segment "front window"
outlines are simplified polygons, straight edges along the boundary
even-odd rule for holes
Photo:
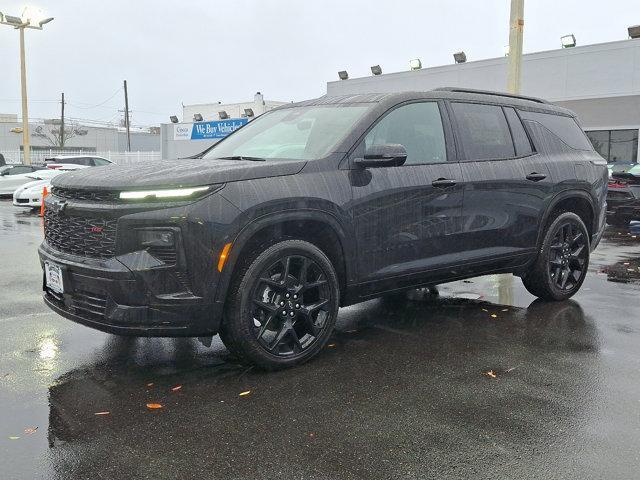
[[[203,158],[230,158],[293,159],[310,160],[324,157],[329,154],[336,145],[345,138],[357,121],[371,108],[372,104],[358,104],[351,106],[315,106],[286,108],[270,112],[249,123],[206,153]]]

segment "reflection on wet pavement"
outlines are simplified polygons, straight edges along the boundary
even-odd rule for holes
[[[640,444],[638,409],[640,398],[640,361],[638,353],[637,285],[610,282],[612,265],[639,265],[640,243],[632,231],[610,230],[592,259],[591,273],[576,300],[554,303],[534,300],[512,276],[490,276],[439,286],[440,295],[423,289],[340,309],[337,332],[317,360],[288,371],[265,373],[235,362],[216,337],[209,349],[195,339],[140,339],[115,337],[78,326],[49,313],[33,296],[23,300],[21,292],[39,288],[39,265],[25,261],[19,288],[5,278],[0,285],[5,307],[0,318],[0,461],[3,478],[328,478],[631,478]],[[36,251],[39,224],[22,225],[0,217],[0,229],[12,229],[16,239],[7,241],[8,254],[22,259]],[[25,238],[36,246],[23,254]],[[3,272],[14,268],[3,262]],[[146,408],[155,403],[163,408]]]

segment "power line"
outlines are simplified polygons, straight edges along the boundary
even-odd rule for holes
[[[122,87],[118,87],[118,89],[110,96],[105,100],[97,104],[93,105],[82,102],[78,102],[78,104],[77,104],[70,102],[66,102],[71,105],[72,105],[76,108],[83,109],[90,109],[100,107],[104,105],[115,97],[122,89]]]

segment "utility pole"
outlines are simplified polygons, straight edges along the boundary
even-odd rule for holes
[[[64,114],[65,107],[65,103],[64,92],[62,92],[61,97],[62,95],[61,102],[61,114],[60,137],[60,148],[64,150],[65,142],[65,112]]]
[[[521,71],[523,44],[524,10],[524,0],[511,0],[510,22],[509,45],[507,80],[507,89],[509,93],[516,94],[520,94]]]
[[[125,107],[125,122],[127,138],[127,151],[131,152],[130,131],[129,110],[128,101],[128,97],[127,82],[128,81],[124,80],[124,85]]]
[[[28,110],[27,92],[26,73],[25,50],[25,43],[24,36],[25,26],[18,27],[20,34],[20,52],[21,74],[21,88],[22,110],[23,146],[23,163],[26,165],[31,165],[29,135]]]

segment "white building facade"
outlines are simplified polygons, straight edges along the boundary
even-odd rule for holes
[[[600,154],[609,161],[625,163],[640,161],[638,154],[638,132],[640,128],[640,38],[620,41],[527,54],[523,56],[521,94],[542,98],[575,111],[584,128]],[[374,76],[329,82],[327,88],[327,95],[336,95],[406,91],[423,91],[446,86],[498,91],[505,91],[507,58],[505,57]]]

